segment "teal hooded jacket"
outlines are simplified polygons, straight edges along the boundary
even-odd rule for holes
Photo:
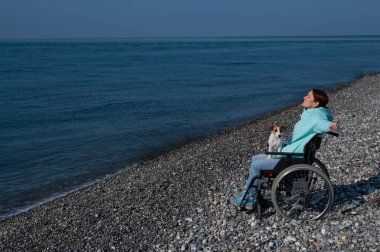
[[[301,115],[301,119],[297,122],[295,126],[291,137],[289,140],[287,145],[281,149],[281,152],[303,153],[305,145],[317,134],[329,132],[333,120],[333,116],[329,108],[322,107],[318,107],[320,108],[306,109],[306,107]]]

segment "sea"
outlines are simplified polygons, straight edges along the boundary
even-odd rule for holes
[[[303,96],[312,88],[327,89],[341,83],[345,83],[380,70],[380,36],[338,37],[232,37],[210,38],[150,38],[104,39],[20,40],[0,40],[0,219],[3,219],[108,177],[135,167],[138,163],[157,156],[191,141],[211,135],[251,120],[265,113],[302,101]]]

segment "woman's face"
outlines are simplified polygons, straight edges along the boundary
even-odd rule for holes
[[[314,100],[313,92],[311,91],[309,91],[307,95],[304,98],[304,102],[303,100],[302,106],[305,108],[314,108],[318,107],[319,104],[320,103]]]

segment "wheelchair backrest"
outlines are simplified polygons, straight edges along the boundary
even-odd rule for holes
[[[306,164],[312,164],[314,161],[315,156],[316,152],[320,147],[322,139],[322,137],[318,134],[312,138],[309,142],[309,143],[305,145],[304,150],[304,159]]]

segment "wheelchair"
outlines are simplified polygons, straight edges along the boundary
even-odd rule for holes
[[[289,221],[294,220],[308,221],[321,219],[326,215],[331,208],[334,200],[334,191],[333,186],[330,180],[328,171],[324,164],[315,157],[316,152],[320,147],[322,139],[322,135],[315,135],[304,148],[304,153],[266,152],[267,155],[280,155],[282,156],[273,170],[262,170],[259,175],[252,180],[248,188],[256,187],[255,201],[256,203],[256,218],[261,219],[262,210],[265,200],[264,196],[265,190],[271,190],[271,200],[276,212]],[[243,196],[241,202],[243,202],[247,195],[249,190],[247,190]],[[326,133],[338,137],[339,133],[331,132]]]

